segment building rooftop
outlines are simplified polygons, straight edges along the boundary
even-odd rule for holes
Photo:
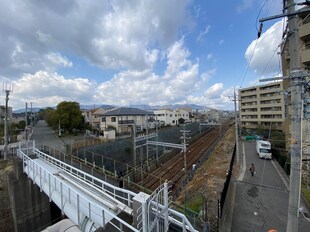
[[[114,116],[131,115],[153,115],[153,113],[151,112],[146,111],[141,109],[135,108],[120,107],[109,111],[103,114],[103,116]]]

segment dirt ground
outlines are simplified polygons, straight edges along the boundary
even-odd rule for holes
[[[176,200],[177,204],[184,205],[184,198],[186,195],[186,205],[192,210],[201,213],[205,205],[206,210],[204,215],[204,220],[210,223],[211,228],[216,228],[217,224],[218,204],[218,200],[220,199],[220,195],[224,185],[229,168],[231,157],[232,156],[235,142],[235,133],[233,125],[231,128],[229,128],[220,141],[216,146],[209,158],[201,165],[195,173],[194,177],[188,184],[186,188],[186,194],[184,190]],[[238,170],[234,170],[235,173]]]

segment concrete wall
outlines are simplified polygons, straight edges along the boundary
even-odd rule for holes
[[[40,231],[50,225],[52,220],[56,219],[60,220],[60,211],[56,209],[51,205],[47,196],[35,185],[32,182],[22,171],[22,164],[21,160],[14,160],[7,168],[7,172],[3,174],[7,176],[6,190],[8,194],[7,195],[5,201],[9,203],[10,209],[9,215],[13,220],[7,221],[5,225],[1,226],[1,231],[16,231],[20,232],[33,231],[37,230]],[[2,230],[2,228],[8,228],[8,230]],[[54,212],[50,213],[53,208]]]
[[[12,161],[6,160],[1,160],[0,163],[0,220],[0,225],[1,231],[14,231],[13,215],[12,215],[11,211],[8,188],[7,189],[8,184],[7,173],[12,171],[13,169]]]

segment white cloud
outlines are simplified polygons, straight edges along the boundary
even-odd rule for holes
[[[207,99],[219,98],[217,97],[220,96],[220,94],[223,89],[223,83],[217,83],[215,84],[205,91],[205,94],[204,94]]]
[[[277,53],[280,44],[282,39],[283,27],[283,21],[279,21],[276,23],[265,32],[261,36],[258,40],[253,40],[248,47],[245,53],[245,57],[250,64],[249,67],[255,71],[259,75],[263,75],[274,74],[278,73],[279,69],[279,59]]]
[[[14,88],[13,92],[10,98],[10,102],[13,107],[23,107],[25,103],[30,101],[34,102],[38,106],[52,106],[57,104],[62,101],[77,101],[85,103],[91,102],[93,101],[92,94],[91,94],[95,86],[95,84],[84,78],[67,79],[63,76],[57,74],[44,71],[40,71],[34,74],[25,74],[22,78],[18,80],[13,82]]]
[[[239,13],[244,11],[249,8],[253,5],[253,0],[242,0],[241,4],[237,7],[237,12]]]
[[[61,54],[52,52],[49,53],[45,56],[50,63],[51,61],[51,65],[53,64],[57,66],[68,67],[72,67],[72,65],[73,65],[71,61],[70,61],[65,57],[61,56]]]
[[[206,89],[205,95],[201,96],[196,96],[190,95],[186,97],[186,102],[195,104],[202,105],[218,109],[229,110],[234,110],[233,98],[234,92],[233,94],[234,89],[235,88],[231,87],[224,89],[224,85],[222,83],[218,83]]]
[[[203,40],[206,35],[207,35],[210,30],[211,26],[209,25],[208,24],[202,32],[201,30],[196,40],[198,41],[198,42]]]
[[[182,34],[192,27],[192,19],[189,15],[188,7],[192,0],[165,0],[151,1],[147,0],[119,1],[86,1],[82,0],[68,1],[25,1],[16,0],[6,1],[0,0],[1,4],[0,12],[1,16],[0,21],[0,80],[10,81],[14,82],[14,91],[10,98],[10,104],[15,108],[24,107],[25,102],[34,102],[36,106],[52,106],[57,104],[61,101],[77,101],[83,104],[98,104],[103,103],[117,105],[144,104],[159,105],[183,102],[225,106],[225,89],[222,83],[213,84],[210,88],[208,82],[216,75],[216,69],[206,70],[199,70],[200,66],[199,59],[195,57],[185,45],[185,37],[178,39]],[[96,82],[90,80],[85,73],[83,77],[74,73],[84,69],[79,64],[84,62],[103,70],[102,78]],[[210,29],[210,25],[200,30],[199,40],[203,40]],[[59,72],[68,73],[77,77],[69,78]],[[86,67],[83,73],[92,72],[92,67]],[[199,5],[194,10],[197,15],[201,14]],[[206,60],[214,60],[213,54],[209,54]],[[197,97],[201,92],[206,92],[202,97]]]
[[[120,1],[86,1],[82,0],[70,1],[35,1],[25,2],[17,0],[1,1],[0,38],[0,47],[1,53],[0,64],[1,76],[6,77],[17,78],[26,73],[34,73],[40,70],[55,70],[55,62],[42,62],[41,58],[50,56],[51,52],[62,51],[59,55],[70,54],[86,59],[90,64],[105,68],[113,68],[146,69],[151,68],[158,59],[159,49],[169,47],[177,38],[180,28],[191,24],[191,20],[186,9],[191,0],[167,0],[149,1],[145,0],[128,2]],[[70,68],[70,63],[58,60],[56,64]],[[174,9],[172,15],[170,9]],[[46,67],[50,64],[54,67]]]
[[[120,105],[141,104],[150,104],[152,105],[174,103],[179,101],[196,89],[197,89],[197,82],[201,81],[198,76],[199,63],[192,64],[188,59],[190,55],[189,51],[183,47],[183,42],[181,40],[172,45],[168,50],[167,59],[167,63],[168,65],[163,76],[159,76],[155,74],[150,70],[138,71],[140,70],[123,71],[116,75],[109,81],[100,84],[96,93],[95,96],[96,101],[102,102],[103,101],[108,104],[115,104],[116,102]]]
[[[169,79],[174,78],[176,74],[177,74],[184,69],[188,68],[192,65],[191,61],[188,59],[190,55],[190,53],[187,49],[183,47],[183,39],[181,39],[173,44],[168,50],[167,59],[168,66],[166,70],[165,77],[165,78]]]

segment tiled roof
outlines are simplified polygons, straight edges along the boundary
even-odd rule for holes
[[[136,108],[132,108],[120,107],[109,111],[103,114],[105,116],[113,116],[130,115],[151,115],[154,113],[150,112],[140,109]]]

